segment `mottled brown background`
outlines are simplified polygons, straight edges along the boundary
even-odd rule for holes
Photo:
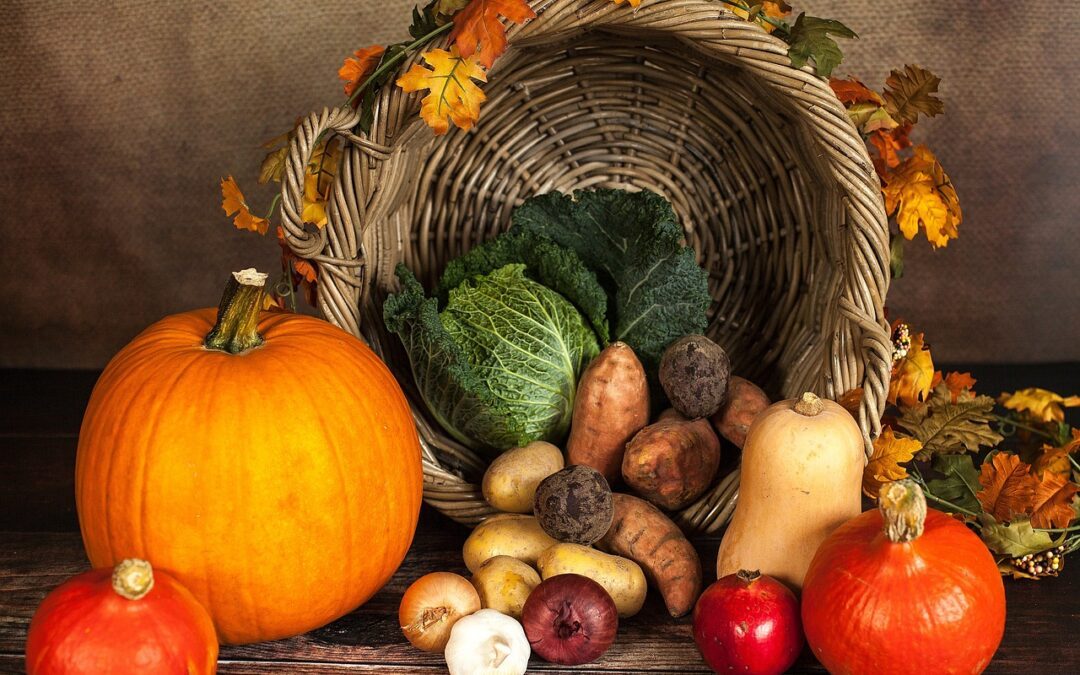
[[[336,72],[344,55],[357,47],[403,37],[410,3],[405,0],[271,0],[230,3],[184,0],[165,3],[5,0],[0,3],[0,200],[1,297],[0,366],[99,367],[143,326],[169,312],[216,303],[226,271],[243,266],[273,267],[277,244],[233,229],[219,209],[218,177],[233,172],[243,186],[254,187],[261,142],[288,128],[297,115],[342,100]],[[1075,224],[1080,201],[1077,122],[1080,12],[1052,0],[1016,3],[986,0],[957,3],[803,0],[793,4],[814,14],[840,18],[862,35],[839,70],[879,86],[891,67],[914,61],[941,74],[948,115],[920,127],[918,137],[934,148],[958,187],[965,214],[960,240],[935,253],[921,237],[908,247],[907,277],[893,285],[890,309],[927,331],[939,360],[1038,361],[1080,360],[1080,288],[1075,274],[1080,252]],[[250,200],[266,205],[271,192],[254,190]]]

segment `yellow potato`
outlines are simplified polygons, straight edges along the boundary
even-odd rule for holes
[[[469,571],[475,573],[486,560],[501,555],[509,556],[533,566],[541,553],[558,542],[543,531],[535,517],[516,514],[501,514],[484,521],[476,527],[466,540],[463,549],[463,559]]]
[[[501,555],[488,559],[476,571],[471,580],[480,597],[482,608],[493,609],[517,619],[521,618],[523,605],[533,589],[541,583],[540,575],[529,565],[515,558]]]
[[[497,457],[488,468],[483,477],[482,484],[482,492],[485,499],[491,506],[501,511],[513,513],[532,513],[534,495],[538,484],[546,477],[564,468],[563,452],[557,447],[544,441],[535,441],[523,447],[510,449]]]
[[[570,573],[582,575],[600,584],[612,597],[620,617],[629,617],[639,612],[645,600],[647,588],[645,576],[640,566],[631,560],[615,555],[610,555],[585,546],[569,543],[559,543],[544,551],[537,561],[537,568],[544,580],[557,575]]]

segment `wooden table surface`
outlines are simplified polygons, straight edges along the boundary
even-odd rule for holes
[[[28,622],[43,597],[64,579],[87,569],[74,510],[73,471],[79,421],[97,373],[81,371],[0,371],[0,538],[0,672],[22,672],[22,656]],[[412,673],[445,672],[441,657],[414,650],[402,637],[396,621],[397,603],[409,582],[435,569],[464,572],[460,548],[468,531],[425,506],[412,548],[392,581],[364,606],[332,624],[302,636],[269,643],[221,648],[220,673],[340,673],[363,672]],[[1070,560],[1062,577],[1037,582],[1006,580],[1008,616],[1004,640],[987,673],[1080,673],[1080,560]],[[670,620],[652,592],[641,614],[621,623],[617,643],[598,662],[574,669],[559,669],[534,658],[531,667],[538,671],[588,673],[611,672],[708,673],[693,643],[689,619]],[[1080,391],[1080,363],[1049,366],[973,366],[978,391],[991,394],[1024,386],[1042,386],[1068,395]],[[696,541],[708,575],[718,544],[717,538]],[[825,672],[806,651],[792,672]]]

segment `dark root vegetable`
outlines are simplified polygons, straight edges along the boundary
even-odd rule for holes
[[[660,383],[675,410],[689,419],[713,416],[725,402],[730,374],[730,362],[725,350],[703,335],[690,335],[679,339],[668,346],[662,357],[659,370]]]
[[[561,574],[543,581],[530,595],[524,606],[522,621],[526,635],[534,652],[547,661],[564,665],[577,665],[590,662],[598,658],[613,644],[618,629],[618,617],[615,603],[602,586],[587,577],[576,574]]]
[[[534,500],[534,511],[539,524],[548,535],[560,541],[586,545],[590,545],[603,537],[611,525],[614,513],[610,487],[604,476],[598,470],[582,465],[571,465],[547,477],[538,485]]]

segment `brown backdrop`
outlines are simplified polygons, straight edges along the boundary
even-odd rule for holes
[[[143,326],[169,312],[216,303],[226,272],[241,266],[275,267],[276,242],[234,230],[219,209],[218,178],[232,172],[256,204],[269,204],[271,189],[255,189],[261,142],[288,128],[296,116],[343,99],[335,75],[343,57],[355,48],[404,36],[410,3],[402,0],[212,3],[189,0],[167,3],[8,0],[0,4],[0,178],[3,326],[0,336],[0,366],[99,367]],[[894,284],[889,303],[893,315],[907,317],[928,334],[939,360],[1039,361],[1080,359],[1080,287],[1074,277],[1080,253],[1075,224],[1080,205],[1077,116],[1080,18],[1051,0],[887,3],[805,0],[794,4],[815,14],[840,18],[862,35],[839,70],[879,87],[890,68],[914,61],[942,75],[947,116],[922,125],[916,136],[934,148],[958,188],[965,215],[959,240],[934,253],[922,237],[908,245],[907,276]]]

